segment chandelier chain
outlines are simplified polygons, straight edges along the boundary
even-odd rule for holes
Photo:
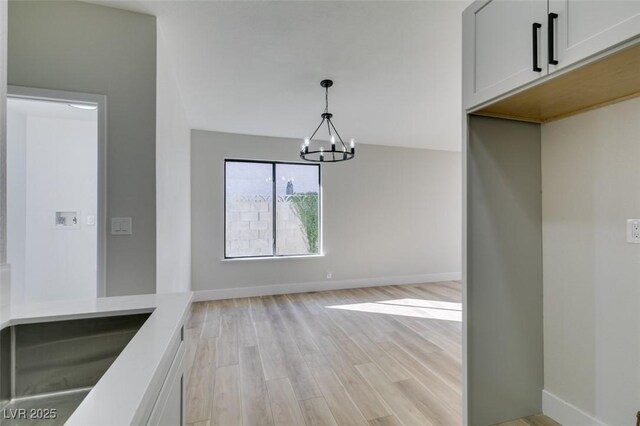
[[[325,87],[325,108],[324,112],[327,113],[328,113],[328,87]]]

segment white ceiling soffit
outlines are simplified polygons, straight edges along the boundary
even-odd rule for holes
[[[98,3],[155,15],[169,53],[190,124],[193,128],[225,132],[296,138],[308,137],[318,124],[324,107],[324,93],[318,82],[327,77],[335,81],[330,93],[330,108],[337,128],[344,140],[353,137],[360,143],[457,151],[461,150],[461,13],[470,1],[376,2],[352,2],[296,1],[290,2],[184,1],[103,1]]]

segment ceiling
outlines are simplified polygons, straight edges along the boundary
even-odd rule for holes
[[[345,141],[352,137],[359,143],[459,151],[461,146],[461,13],[470,1],[380,2],[375,1],[345,2],[309,1],[276,2],[214,1],[103,1],[95,2],[157,16],[159,32],[169,52],[190,125],[197,129],[247,134],[299,138],[308,137],[320,121],[320,115],[324,108],[324,94],[319,82],[326,77],[335,80],[328,98],[336,127]]]

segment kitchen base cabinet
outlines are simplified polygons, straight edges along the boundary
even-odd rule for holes
[[[181,342],[171,367],[158,396],[150,416],[147,422],[148,426],[182,426],[184,422],[184,344]]]

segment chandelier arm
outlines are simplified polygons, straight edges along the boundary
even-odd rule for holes
[[[345,150],[347,149],[347,148],[344,142],[337,131],[335,127],[331,121],[332,120],[328,120],[330,124],[337,136]]]
[[[324,116],[322,119],[322,120],[309,139],[309,141],[311,141],[324,122],[325,120]]]

